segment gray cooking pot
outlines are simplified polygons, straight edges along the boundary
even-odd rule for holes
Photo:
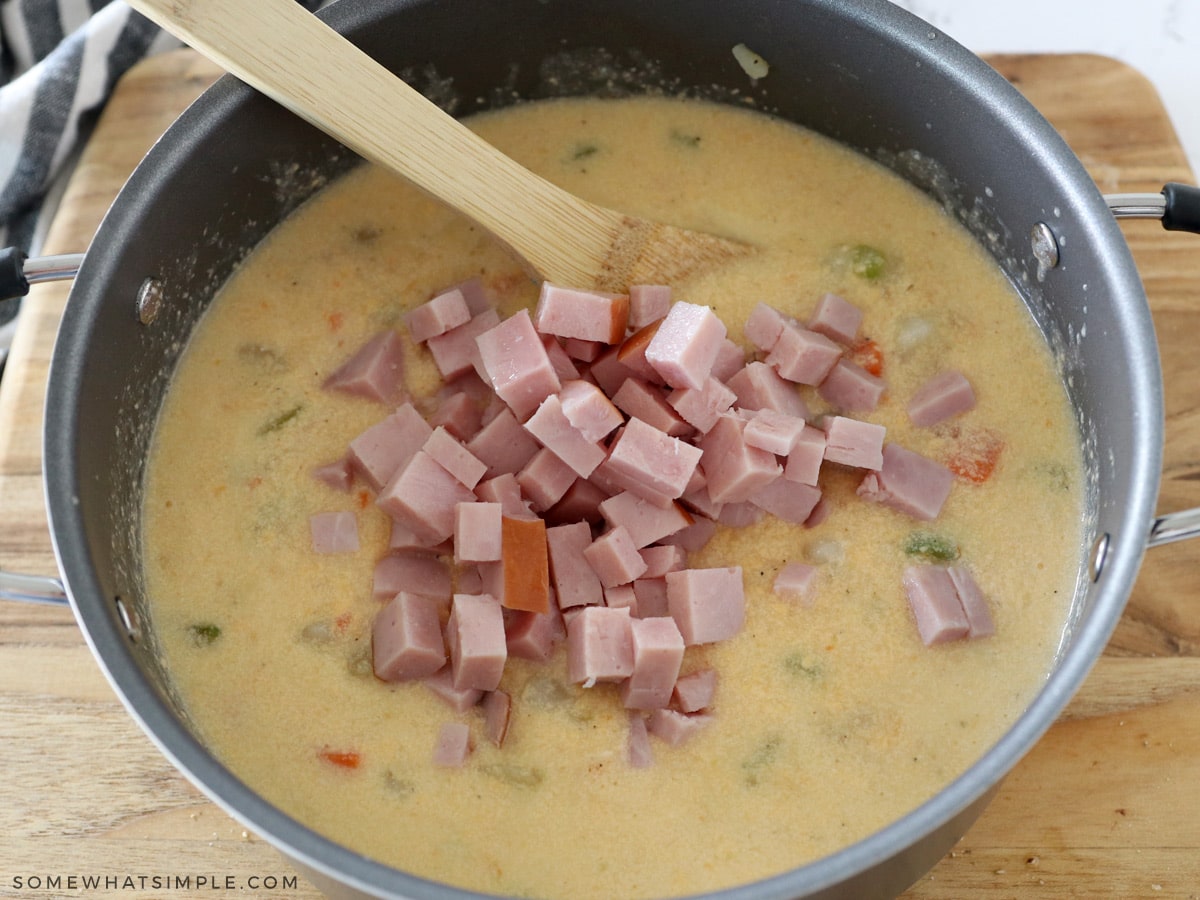
[[[1057,667],[1019,722],[967,772],[908,816],[853,846],[787,874],[715,895],[725,899],[894,896],[918,879],[964,834],[1006,774],[1054,721],[1101,652],[1118,620],[1148,543],[1171,538],[1179,523],[1153,520],[1163,445],[1161,379],[1154,333],[1139,279],[1120,231],[1083,167],[1048,124],[992,68],[933,28],[883,0],[508,0],[341,0],[322,15],[371,54],[461,114],[513,99],[557,92],[620,92],[648,84],[727,99],[745,98],[883,160],[937,196],[975,232],[1017,285],[1058,360],[1079,421],[1087,456],[1087,547],[1081,547],[1079,588],[1073,618]],[[72,290],[52,362],[45,428],[45,465],[49,512],[60,569],[78,620],[98,661],[132,714],[171,761],[230,814],[275,845],[327,893],[348,896],[442,898],[473,896],[373,863],[317,835],[271,806],[224,768],[195,737],[155,652],[154,621],[143,594],[138,533],[140,486],[154,421],[179,353],[218,285],[273,224],[329,178],[355,162],[351,153],[231,78],[224,78],[183,115],[138,168],[99,230]],[[730,53],[742,41],[767,59],[771,74],[752,84]]]

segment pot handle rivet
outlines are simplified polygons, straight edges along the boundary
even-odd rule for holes
[[[150,325],[155,321],[161,309],[163,298],[162,282],[154,278],[147,278],[140,287],[137,296],[137,312],[139,321],[144,325]]]
[[[1098,582],[1103,570],[1107,557],[1110,544],[1110,535],[1106,532],[1097,537],[1092,546],[1089,565],[1092,582]]]
[[[1051,228],[1045,222],[1038,222],[1031,230],[1030,237],[1032,253],[1038,265],[1038,281],[1042,280],[1047,271],[1058,266],[1060,259],[1060,252],[1058,242]]]
[[[115,596],[114,601],[118,616],[127,634],[131,641],[138,642],[140,635],[140,628],[137,617],[133,609],[119,596]]]

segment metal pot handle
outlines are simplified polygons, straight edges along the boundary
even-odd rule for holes
[[[21,575],[0,570],[0,600],[11,600],[46,605],[68,605],[68,600],[64,585],[58,578],[46,576]]]

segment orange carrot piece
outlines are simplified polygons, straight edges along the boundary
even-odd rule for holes
[[[520,519],[502,517],[501,549],[503,572],[503,605],[509,608],[539,613],[549,612],[549,583],[548,552],[545,521],[541,519]]]
[[[977,484],[985,483],[993,475],[1006,442],[997,434],[989,429],[963,431],[959,444],[945,460],[946,466],[960,479]]]
[[[338,750],[326,747],[318,752],[318,756],[323,760],[337,767],[347,769],[357,769],[361,764],[361,756],[357,751],[347,750]]]
[[[875,377],[881,377],[884,366],[884,357],[882,349],[874,340],[867,338],[859,342],[850,348],[849,354],[852,361]]]

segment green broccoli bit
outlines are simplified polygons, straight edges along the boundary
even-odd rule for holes
[[[856,275],[869,281],[875,281],[884,275],[886,268],[886,258],[882,252],[872,246],[859,244],[849,248],[849,259],[851,271]]]
[[[917,531],[910,534],[905,541],[904,550],[907,555],[942,561],[949,561],[959,558],[960,551],[956,541],[946,536],[930,532]]]
[[[214,623],[197,623],[189,626],[188,632],[192,642],[196,647],[206,647],[211,645],[221,636],[221,628]]]
[[[258,430],[258,435],[263,436],[278,431],[296,418],[303,409],[303,405],[299,404],[283,412],[264,423]]]

